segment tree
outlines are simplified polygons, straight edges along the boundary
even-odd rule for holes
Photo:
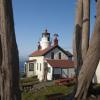
[[[73,40],[74,38],[73,43],[73,49],[74,59],[74,63],[76,70],[76,75],[80,74],[79,73],[79,69],[80,71],[82,57],[81,52],[81,37],[82,33],[81,35],[82,31],[82,27],[83,15],[83,1],[81,0],[77,0],[77,4],[76,13],[75,26],[75,31],[74,36]]]
[[[13,15],[12,6],[12,0],[0,0],[0,100],[18,100],[22,99],[20,97],[19,80],[19,62],[18,51],[16,41],[14,27]]]
[[[82,56],[82,63],[84,60],[85,56],[87,53],[87,51],[89,46],[89,42],[90,28],[90,0],[83,0],[83,19],[82,32],[82,41],[81,48],[82,52],[81,50]]]
[[[90,41],[89,48],[88,47],[88,38],[82,42],[85,42],[82,44],[86,45],[84,46],[86,51],[84,51],[86,55],[87,56],[82,57],[85,59],[83,59],[83,63],[81,69],[79,73],[78,80],[78,84],[75,96],[76,100],[86,100],[87,98],[87,96],[89,88],[90,85],[96,70],[97,66],[99,62],[100,56],[100,52],[99,54],[100,50],[100,44],[99,46],[100,42],[100,0],[97,0],[97,10],[96,19],[95,23],[94,30],[92,37]],[[87,1],[86,3],[85,1],[87,0],[83,0],[85,3],[82,4],[86,4],[84,6],[86,7],[87,4],[89,7],[88,3],[89,3],[88,0]],[[85,26],[83,27],[86,33],[87,34],[84,36],[88,37],[89,35],[87,33],[89,33],[85,30],[88,30],[84,28]],[[86,26],[89,28],[89,25]],[[82,38],[83,39],[84,39],[83,35]],[[85,9],[84,12],[86,11]]]
[[[77,0],[77,6],[76,13],[75,28],[74,38],[73,45],[74,43],[73,48],[74,57],[75,61],[74,59],[75,63],[75,67],[77,70],[77,75],[78,75],[80,70],[83,63],[84,57],[84,55],[86,55],[89,45],[89,40],[90,26],[90,0]]]
[[[48,67],[46,61],[44,64],[44,74],[43,81],[47,81],[47,79]]]

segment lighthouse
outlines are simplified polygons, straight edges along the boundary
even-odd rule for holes
[[[40,45],[42,50],[46,49],[47,48],[51,45],[50,40],[50,33],[48,33],[47,28],[43,34],[42,32],[42,37],[40,41]]]

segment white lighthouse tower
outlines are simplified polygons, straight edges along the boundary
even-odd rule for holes
[[[42,37],[40,43],[41,48],[42,50],[47,48],[51,45],[50,40],[50,33],[48,33],[47,28],[43,34],[42,32]]]

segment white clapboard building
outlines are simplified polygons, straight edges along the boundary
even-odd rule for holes
[[[64,49],[59,46],[58,41],[58,35],[56,34],[54,35],[54,39],[52,44],[51,45],[50,33],[46,32],[48,31],[46,29],[44,33],[42,33],[42,35],[41,39],[38,43],[38,49],[29,55],[28,60],[27,62],[26,60],[25,67],[25,72],[27,77],[37,76],[40,81],[42,81],[46,78],[47,80],[51,80],[63,78],[71,78],[75,76],[75,73],[74,64],[72,60],[72,55],[69,51],[65,51]]]

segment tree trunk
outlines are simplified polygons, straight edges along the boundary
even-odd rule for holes
[[[47,77],[48,69],[47,63],[44,63],[44,77],[43,81],[47,81]]]
[[[77,6],[76,13],[76,17],[75,22],[76,20],[75,25],[75,31],[73,41],[73,48],[74,60],[74,64],[76,69],[76,73],[78,76],[79,72],[81,65],[82,60],[81,62],[82,57],[81,52],[81,42],[82,28],[83,14],[83,0],[77,0]]]
[[[18,100],[22,99],[20,97],[19,80],[19,62],[18,51],[16,41],[14,27],[13,17],[12,4],[12,0],[0,0],[0,25],[1,23],[0,28],[0,100]]]
[[[91,39],[89,48],[86,56],[83,63],[82,68],[79,75],[78,80],[78,86],[77,91],[75,96],[76,100],[86,100],[89,87],[92,80],[98,64],[99,63],[100,55],[100,0],[97,0],[97,15],[95,25],[93,34],[92,39]]]
[[[86,55],[89,45],[89,41],[90,29],[90,0],[83,0],[83,21],[82,34],[82,60],[83,62],[84,58]]]

